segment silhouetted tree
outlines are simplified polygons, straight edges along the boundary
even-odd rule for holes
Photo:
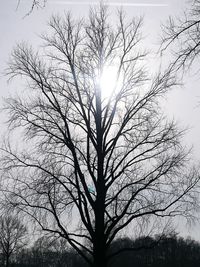
[[[10,257],[21,249],[26,245],[27,237],[27,230],[25,226],[21,223],[17,217],[8,215],[6,216],[1,216],[0,219],[0,246],[1,254],[3,258],[3,266],[9,267],[10,265]]]
[[[183,132],[177,129],[176,123],[166,120],[159,107],[159,99],[167,93],[177,82],[170,72],[160,73],[151,78],[145,70],[146,52],[141,51],[141,19],[137,18],[127,22],[124,13],[120,11],[114,27],[109,21],[106,9],[103,5],[100,9],[90,11],[89,20],[74,21],[68,13],[64,18],[53,16],[49,24],[53,34],[43,35],[45,43],[43,53],[37,52],[23,43],[18,45],[12,53],[12,59],[8,73],[12,77],[22,77],[28,81],[28,90],[20,97],[9,98],[7,102],[10,129],[14,130],[21,129],[24,135],[23,149],[16,151],[9,143],[4,145],[4,190],[8,204],[31,217],[43,230],[66,239],[71,246],[93,267],[106,267],[108,261],[117,254],[107,253],[114,239],[131,224],[135,233],[139,233],[138,227],[143,230],[145,225],[150,225],[154,220],[181,214],[188,215],[189,207],[195,195],[192,191],[199,179],[195,168],[189,170],[187,166],[188,154],[181,145],[180,138]],[[107,79],[110,88],[104,88],[106,72],[112,77],[113,85]],[[118,254],[124,250],[119,249]]]

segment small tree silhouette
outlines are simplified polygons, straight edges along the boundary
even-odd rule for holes
[[[10,259],[13,254],[17,252],[25,246],[27,241],[27,230],[25,226],[20,222],[18,218],[13,216],[8,215],[6,216],[1,216],[0,219],[0,248],[4,261],[6,267],[10,267]]]

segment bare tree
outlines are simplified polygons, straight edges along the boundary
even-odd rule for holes
[[[0,248],[2,255],[4,259],[4,266],[9,267],[10,265],[10,259],[13,254],[17,252],[21,249],[26,245],[27,237],[27,230],[25,226],[21,223],[17,217],[14,217],[9,215],[7,216],[1,216],[0,219]]]
[[[67,240],[63,238],[53,236],[49,235],[51,236],[43,236],[39,238],[35,241],[34,245],[32,248],[32,252],[34,256],[33,262],[38,266],[40,261],[41,262],[49,266],[71,266],[70,263],[71,257],[69,248],[67,242]],[[68,260],[69,257],[69,262]]]
[[[163,30],[162,45],[161,52],[165,51],[167,48],[171,48],[174,55],[174,60],[171,64],[171,69],[176,70],[182,69],[183,70],[187,70],[193,63],[199,59],[200,51],[200,0],[190,0],[191,6],[183,15],[181,18],[176,18],[170,17],[168,21],[162,28]]]
[[[24,77],[27,81],[27,91],[20,96],[7,99],[10,129],[19,135],[18,130],[23,134],[23,149],[15,150],[8,142],[4,147],[4,156],[2,162],[4,169],[4,192],[9,204],[19,211],[31,217],[43,230],[63,237],[91,266],[98,267],[106,266],[109,259],[117,254],[108,254],[109,248],[115,238],[132,226],[132,234],[139,234],[139,227],[144,231],[145,224],[150,225],[156,218],[162,219],[181,214],[187,216],[194,197],[193,190],[199,178],[195,169],[188,169],[188,152],[181,146],[180,139],[183,133],[177,127],[175,123],[167,121],[159,107],[159,99],[167,93],[176,84],[176,80],[170,72],[160,73],[151,79],[145,69],[147,52],[141,51],[141,18],[136,18],[128,22],[123,12],[119,12],[114,26],[109,20],[105,6],[91,10],[87,21],[74,21],[68,13],[64,18],[57,16],[52,17],[49,24],[52,33],[43,35],[44,43],[42,50],[35,53],[32,48],[20,43],[13,52],[8,74],[12,77]],[[115,74],[114,83],[105,89],[103,79],[106,72],[110,73],[111,68]]]

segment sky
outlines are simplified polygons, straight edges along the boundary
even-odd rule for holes
[[[87,1],[81,0],[77,1],[55,0],[48,0],[44,9],[35,9],[30,15],[26,16],[31,8],[31,0],[21,0],[18,7],[18,0],[1,0],[0,7],[0,97],[0,108],[3,108],[3,98],[8,97],[17,86],[15,83],[7,84],[7,78],[4,74],[12,49],[18,42],[25,41],[32,44],[33,47],[37,47],[40,42],[39,35],[47,30],[47,22],[51,15],[57,13],[61,14],[65,11],[71,11],[72,14],[77,17],[87,16],[88,11],[90,6],[99,4],[96,0]],[[194,158],[200,158],[200,128],[198,118],[200,111],[200,93],[198,84],[200,77],[193,75],[195,69],[195,65],[190,74],[185,78],[183,87],[174,89],[168,96],[164,104],[168,116],[177,120],[181,127],[187,127],[188,131],[184,139],[185,144],[193,147]],[[117,0],[113,1],[106,1],[113,12],[118,8],[122,6],[126,12],[128,17],[140,16],[144,16],[144,34],[146,38],[147,45],[154,49],[158,49],[160,30],[160,24],[165,22],[169,15],[180,15],[186,7],[185,0],[129,0],[121,1]],[[189,235],[193,238],[200,241],[200,231],[198,231],[199,225],[193,226],[189,228],[184,226],[181,222],[177,222],[177,229],[184,237]],[[5,114],[0,113],[0,134],[4,134],[6,130],[5,121]]]

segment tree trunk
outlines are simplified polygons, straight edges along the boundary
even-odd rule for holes
[[[93,263],[94,263],[93,267],[105,267],[107,266],[106,261],[106,243],[104,229],[104,209],[105,209],[104,205],[104,201],[105,197],[103,192],[104,188],[104,186],[102,187],[100,184],[99,188],[103,188],[101,190],[103,190],[99,194],[97,198],[95,213],[95,233],[93,243]]]
[[[94,252],[93,267],[107,267],[106,255],[105,251],[105,247],[101,241],[99,240],[100,242],[94,245]]]
[[[101,89],[99,86],[96,93],[96,119],[97,141],[97,152],[98,164],[97,171],[96,194],[96,201],[94,210],[95,216],[95,231],[93,243],[93,267],[107,267],[106,260],[106,243],[104,229],[105,203],[106,189],[104,177],[104,161],[103,140],[102,117],[102,108]]]
[[[9,255],[6,255],[6,265],[4,266],[9,267]]]

